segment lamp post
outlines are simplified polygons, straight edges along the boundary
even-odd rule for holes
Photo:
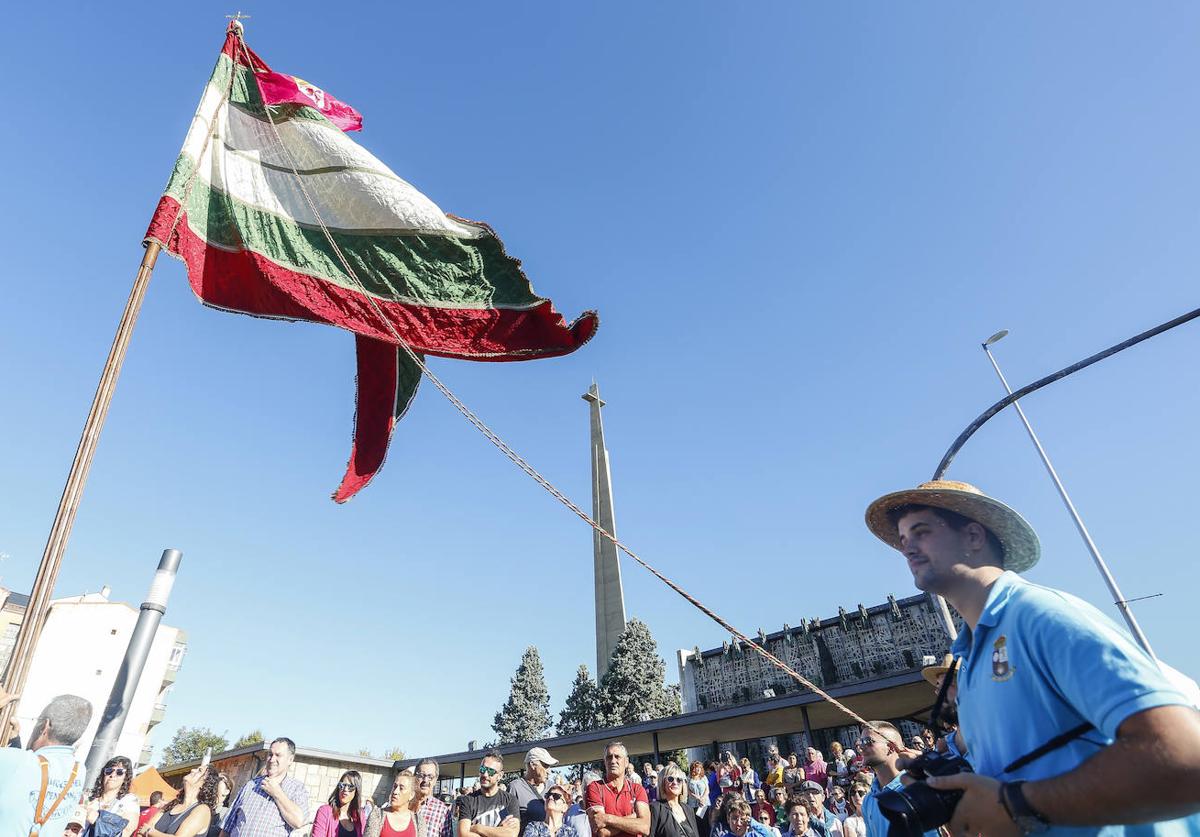
[[[1021,406],[1018,399],[1013,401],[1012,405],[1024,426],[1062,500],[1073,520],[1088,551],[1092,557],[1134,639],[1147,654],[1157,662],[1157,658],[1095,543],[1071,499]],[[1010,334],[1006,329],[997,332],[982,343],[982,347],[1007,393],[1013,393],[993,354],[990,347]]]
[[[111,756],[123,729],[127,715],[174,583],[182,556],[180,551],[166,548],[163,552],[145,601],[141,605],[139,616],[129,642],[125,656],[119,669],[108,701],[99,724],[86,761],[86,786],[90,786],[103,766]]]

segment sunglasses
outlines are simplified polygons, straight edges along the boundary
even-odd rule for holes
[[[565,802],[566,798],[561,793],[557,792],[552,792],[547,795],[547,800],[551,800],[561,802]]]
[[[339,782],[337,785],[337,789],[340,791],[354,790],[355,788],[354,784],[349,782]]]
[[[501,771],[500,770],[483,765],[481,765],[478,771],[481,776],[486,776],[490,777],[498,775]]]
[[[109,775],[124,776],[126,775],[126,769],[122,767],[106,767],[103,771],[104,775],[109,776]]]
[[[683,784],[685,780],[681,777],[677,776],[668,776],[664,781],[668,784]]]

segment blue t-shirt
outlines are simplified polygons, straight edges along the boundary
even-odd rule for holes
[[[41,769],[37,756],[44,756],[48,762],[48,784],[42,810],[48,810],[65,786],[75,762],[73,747],[67,746],[46,746],[35,752],[16,748],[0,748],[0,837],[27,837],[34,824],[34,811],[41,786]],[[68,818],[75,812],[82,796],[85,772],[81,764],[77,775],[66,796],[40,830],[41,837],[60,837],[64,832]]]
[[[877,778],[872,781],[871,790],[861,803],[861,815],[864,821],[867,837],[887,837],[889,824],[886,818],[881,811],[875,798],[882,790],[898,790],[903,787],[901,779],[905,774],[902,770],[898,775],[885,786],[881,787]],[[939,837],[937,829],[925,833],[925,837]]]
[[[974,633],[965,627],[951,650],[962,659],[958,676],[958,714],[969,760],[976,772],[1005,781],[1046,779],[1069,771],[1112,742],[1121,723],[1133,714],[1155,706],[1190,705],[1189,699],[1165,679],[1157,665],[1123,631],[1091,605],[1069,594],[1029,583],[1012,572],[1006,572],[993,584]],[[1077,837],[1090,836],[1200,834],[1200,813],[1192,817],[1142,826],[1052,827],[1046,834]],[[1003,772],[1006,765],[1086,721],[1097,729],[1011,773]]]

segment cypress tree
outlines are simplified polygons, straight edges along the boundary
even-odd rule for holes
[[[505,744],[539,739],[543,737],[551,725],[552,720],[549,710],[549,694],[545,683],[542,664],[536,647],[530,646],[524,652],[521,662],[512,678],[509,699],[494,717],[492,728],[498,737],[497,744]]]
[[[566,735],[593,730],[599,727],[598,718],[598,691],[596,683],[591,677],[587,665],[580,665],[569,696],[560,715],[556,730],[558,735]]]
[[[677,690],[665,686],[665,664],[658,654],[657,645],[646,624],[635,618],[630,620],[615,647],[608,668],[599,684],[599,704],[598,719],[603,726],[616,726],[676,715],[680,712]]]

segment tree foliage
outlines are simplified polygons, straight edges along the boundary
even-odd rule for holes
[[[552,719],[549,710],[549,694],[545,683],[542,664],[536,647],[530,646],[525,650],[521,661],[511,681],[510,697],[494,718],[492,728],[498,737],[498,743],[505,744],[539,739],[543,737],[551,725]]]
[[[603,727],[625,725],[680,714],[680,703],[677,689],[665,686],[665,663],[658,654],[657,645],[646,625],[638,619],[630,619],[615,647],[607,669],[598,686],[598,720]]]
[[[254,744],[264,742],[264,737],[260,729],[255,729],[240,737],[233,745],[233,750]]]
[[[222,752],[230,748],[226,736],[217,734],[207,727],[181,727],[176,732],[171,742],[163,749],[161,765],[167,765],[202,758],[207,748],[211,747],[214,754]]]
[[[586,665],[580,665],[570,693],[560,714],[556,729],[557,735],[567,735],[594,730],[599,727],[598,718],[598,687],[592,678]]]

